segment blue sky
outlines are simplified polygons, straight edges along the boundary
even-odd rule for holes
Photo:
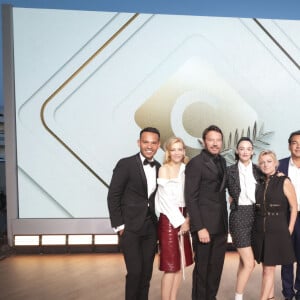
[[[234,17],[263,18],[284,19],[300,19],[300,0],[226,0],[228,1],[220,0],[88,0],[19,0],[0,0],[0,4],[9,4],[18,7],[46,8],[61,9],[109,11],[135,12],[146,13],[179,14],[190,15],[217,16]],[[3,106],[3,84],[2,59],[0,65],[0,106]],[[2,58],[2,22],[1,20],[0,43],[0,54]]]

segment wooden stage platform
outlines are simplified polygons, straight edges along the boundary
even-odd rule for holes
[[[124,299],[124,284],[125,268],[122,255],[119,253],[87,253],[83,254],[12,254],[7,257],[0,260],[0,300],[6,300],[120,300]],[[226,253],[226,258],[220,287],[218,296],[218,300],[234,300],[234,289],[238,259],[237,252],[231,251]],[[245,293],[245,300],[258,300],[259,298],[261,275],[261,266],[257,265],[251,277]],[[150,289],[149,300],[160,300],[160,281],[162,273],[158,269],[158,260],[156,256],[154,267],[154,271]],[[186,269],[186,280],[183,281],[179,292],[178,300],[184,300],[191,299],[191,277],[193,266]],[[281,293],[280,266],[276,270],[275,296],[276,300],[283,299]]]

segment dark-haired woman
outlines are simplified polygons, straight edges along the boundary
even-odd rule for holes
[[[254,152],[253,143],[249,137],[241,137],[237,144],[235,155],[236,163],[227,168],[228,178],[228,189],[231,203],[230,206],[229,228],[233,243],[239,254],[240,259],[237,272],[237,276],[235,296],[235,300],[242,300],[245,287],[254,268],[255,262],[253,252],[251,247],[252,237],[252,231],[254,220],[255,188],[258,181],[261,175],[259,168],[251,160]]]

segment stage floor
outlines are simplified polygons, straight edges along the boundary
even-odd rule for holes
[[[89,254],[62,254],[12,255],[0,261],[0,300],[7,300],[79,300],[119,300],[124,299],[124,277],[126,273],[122,255],[118,253],[111,254],[97,253]],[[238,256],[236,252],[232,251],[226,253],[225,263],[218,295],[218,300],[234,300],[234,290],[238,260]],[[261,276],[261,266],[257,265],[251,277],[246,290],[244,299],[248,300],[255,300],[259,299]],[[154,267],[154,271],[150,289],[149,300],[160,300],[160,281],[162,273],[158,269],[158,260],[156,256]],[[182,300],[191,299],[191,278],[193,266],[186,268],[186,280],[182,282],[178,297],[178,300]],[[279,265],[276,269],[275,296],[276,299],[283,299],[281,292],[280,268]]]

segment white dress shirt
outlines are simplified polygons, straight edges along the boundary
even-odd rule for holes
[[[300,168],[295,165],[291,157],[289,161],[288,171],[288,175],[292,182],[296,192],[297,197],[298,211],[300,211]]]
[[[156,187],[156,166],[152,167],[149,164],[145,165],[143,163],[146,158],[140,153],[140,157],[142,162],[144,171],[146,176],[147,182],[147,186],[148,198],[149,198],[151,194],[155,191]],[[154,159],[153,159],[150,161],[154,161]]]

